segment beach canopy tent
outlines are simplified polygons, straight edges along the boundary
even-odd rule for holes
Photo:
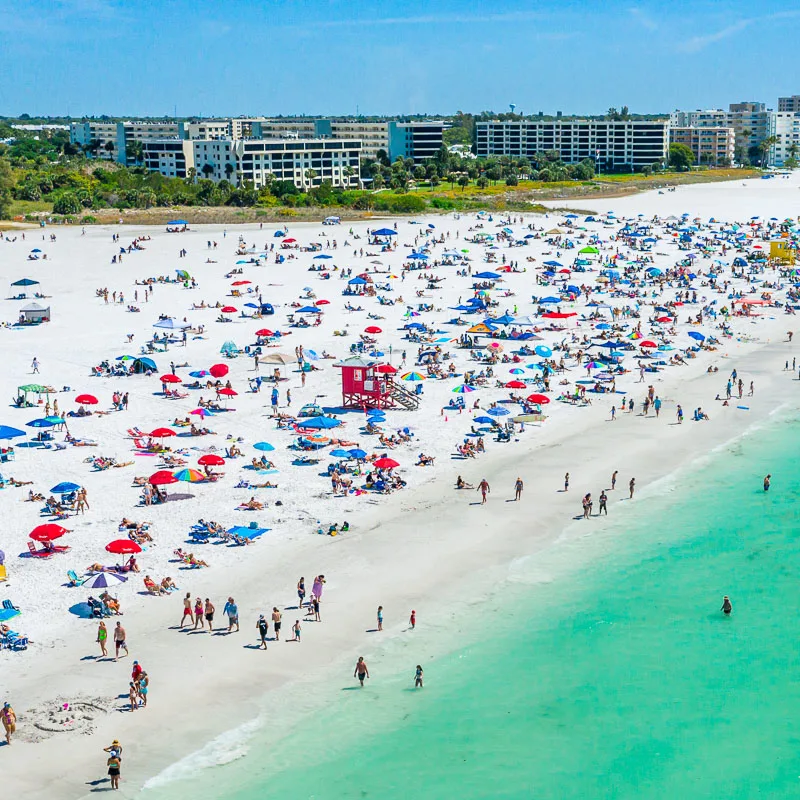
[[[19,280],[12,283],[11,286],[20,287],[26,287],[34,285],[39,285],[40,282],[29,278],[24,278]]]
[[[252,540],[260,536],[271,529],[258,527],[256,523],[250,523],[250,526],[235,526],[228,530],[227,532],[232,535],[240,538]]]
[[[190,323],[178,321],[170,316],[154,323],[153,327],[166,329],[169,330],[184,330],[191,327]]]
[[[24,324],[38,324],[50,320],[50,308],[42,306],[36,303],[30,303],[20,309],[20,322]]]
[[[28,384],[17,387],[18,395],[23,396],[26,403],[27,403],[27,395],[34,393],[38,395],[54,393],[53,387],[48,387],[38,384]]]
[[[386,228],[382,228],[371,232],[373,236],[397,236],[397,231],[390,229]]]
[[[133,365],[132,363],[131,371],[136,374],[143,374],[149,372],[154,372],[158,371],[156,363],[151,359],[147,357],[140,357],[133,359]]]

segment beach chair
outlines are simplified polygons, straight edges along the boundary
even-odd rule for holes
[[[10,632],[5,638],[4,647],[13,651],[27,650],[29,642],[28,637],[15,633]]]
[[[2,601],[2,609],[0,609],[0,622],[4,622],[15,617],[20,615],[21,611],[8,599]]]
[[[49,551],[41,550],[37,550],[33,542],[29,541],[28,546],[29,552],[32,557],[42,558],[46,558],[50,557],[55,554]]]
[[[5,565],[0,564],[0,582],[3,582],[7,580],[7,573]]]
[[[91,576],[87,576],[83,578],[79,578],[74,570],[70,570],[67,572],[69,581],[69,586],[74,587],[82,586],[89,578]]]

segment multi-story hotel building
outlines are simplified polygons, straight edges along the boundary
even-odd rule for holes
[[[735,133],[733,128],[717,127],[670,127],[670,143],[679,143],[688,147],[694,155],[695,163],[718,166],[728,166],[733,164],[735,156]]]
[[[476,123],[476,153],[478,157],[504,156],[533,158],[543,151],[558,151],[562,161],[568,164],[575,164],[587,159],[594,161],[602,171],[614,171],[626,169],[639,169],[657,162],[663,163],[667,159],[669,138],[667,121],[647,121],[629,120],[619,121],[558,119],[549,121],[540,120],[489,121]]]

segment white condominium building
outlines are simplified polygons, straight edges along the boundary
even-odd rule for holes
[[[563,162],[573,164],[589,159],[596,163],[602,171],[638,169],[656,162],[663,163],[667,157],[669,140],[667,121],[646,121],[564,120],[558,119],[549,121],[525,120],[476,122],[476,152],[478,157],[506,156],[533,159],[539,153],[546,151],[558,151]]]
[[[783,167],[788,158],[800,159],[800,112],[776,112],[771,115],[771,123],[769,135],[778,140],[769,147],[768,162],[771,166]]]

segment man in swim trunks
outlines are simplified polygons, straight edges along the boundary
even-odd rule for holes
[[[354,677],[357,677],[360,683],[360,685],[363,689],[365,678],[370,678],[369,674],[366,662],[365,662],[363,657],[359,657],[354,672]]]
[[[478,491],[480,491],[482,495],[482,499],[481,504],[485,504],[487,499],[487,494],[490,493],[490,487],[488,483],[485,478],[481,480],[478,486]]]
[[[215,610],[214,606],[211,602],[209,598],[206,598],[204,605],[204,615],[209,627],[209,631],[213,633],[213,622]]]
[[[273,607],[272,618],[275,635],[275,641],[278,642],[280,641],[281,618],[281,612],[276,608],[278,607]]]
[[[730,599],[726,594],[723,599],[723,604],[721,609],[726,616],[730,615],[732,611],[732,605]]]
[[[766,493],[769,490],[771,482],[771,474],[768,474],[764,479],[763,484],[763,488]]]

